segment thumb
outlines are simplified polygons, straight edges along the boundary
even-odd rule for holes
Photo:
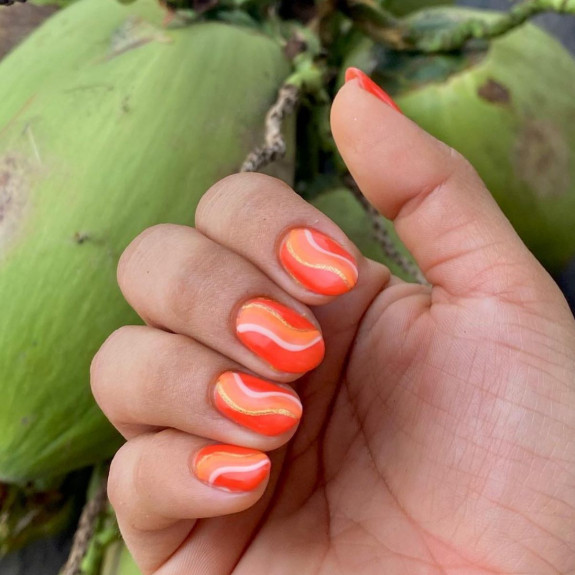
[[[366,198],[387,218],[393,220],[398,234],[416,260],[427,280],[434,286],[440,286],[455,296],[506,293],[527,279],[533,280],[533,273],[544,274],[543,270],[521,241],[471,166],[462,156],[424,131],[403,115],[387,95],[364,74],[357,69],[349,69],[346,82],[336,97],[331,111],[331,127],[339,150],[350,171]]]

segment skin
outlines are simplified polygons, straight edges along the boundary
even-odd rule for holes
[[[351,81],[342,88],[332,107],[332,131],[344,160],[369,201],[394,224],[431,286],[402,283],[379,264],[364,258],[336,225],[277,180],[258,174],[234,175],[217,183],[203,198],[196,214],[196,229],[164,225],[146,230],[126,249],[118,269],[119,287],[148,325],[124,327],[108,338],[91,366],[93,391],[102,409],[128,440],[113,459],[108,492],[125,539],[144,575],[377,574],[397,575],[575,574],[575,322],[557,286],[520,241],[467,161]],[[322,365],[302,377],[279,373],[242,346],[233,331],[236,313],[244,301],[264,294],[296,309],[322,328],[327,350]],[[300,427],[276,438],[260,435],[223,418],[210,402],[209,387],[223,370],[235,367],[273,381],[293,384],[304,406]],[[296,283],[281,267],[276,253],[284,233],[296,226],[310,226],[332,237],[357,258],[360,281],[350,293],[334,298],[313,294]],[[248,493],[228,493],[197,481],[189,464],[199,448],[216,441],[271,451],[272,470],[269,482]]]

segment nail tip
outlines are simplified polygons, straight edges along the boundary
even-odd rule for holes
[[[279,256],[280,262],[291,278],[306,289],[318,295],[329,296],[336,296],[345,294],[355,287],[358,275],[357,262],[354,256],[335,240],[319,231],[309,228],[296,228],[289,232],[281,246]]]
[[[321,332],[307,318],[284,305],[269,299],[262,303],[257,299],[248,301],[241,309],[236,322],[236,333],[238,338],[245,346],[275,369],[288,373],[304,373],[310,369],[310,364],[315,362],[318,346],[323,346],[323,338]]]
[[[299,423],[303,410],[301,403],[297,395],[278,385],[250,375],[237,372],[224,372],[218,379],[214,387],[214,405],[220,413],[235,423],[253,431],[268,436],[278,436],[292,429]]]
[[[263,452],[248,448],[223,444],[213,444],[204,447],[198,451],[193,460],[192,471],[198,480],[212,487],[233,492],[245,492],[252,491],[260,486],[269,475],[271,464],[269,457]]]
[[[351,67],[346,70],[345,77],[345,81],[346,83],[351,80],[357,79],[360,87],[364,90],[377,98],[395,110],[403,115],[403,111],[401,109],[389,94],[380,86],[369,77],[366,73],[359,69],[354,67]]]
[[[345,78],[344,76],[345,83],[346,83],[355,79],[358,79],[359,75],[358,73],[361,72],[358,68],[354,67],[348,67],[345,72]]]

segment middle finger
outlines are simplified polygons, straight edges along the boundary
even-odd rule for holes
[[[141,317],[149,324],[176,333],[189,336],[263,376],[281,381],[292,381],[320,364],[324,354],[324,343],[319,326],[310,310],[280,288],[249,261],[207,238],[193,228],[165,224],[147,229],[130,244],[122,256],[118,269],[118,281],[124,296]]]

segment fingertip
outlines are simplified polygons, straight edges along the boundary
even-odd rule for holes
[[[191,456],[189,465],[191,471],[199,481],[211,488],[227,493],[244,494],[251,493],[262,494],[269,479],[271,464],[269,457],[263,452],[253,449],[239,446],[222,444],[212,444],[203,447]],[[250,502],[250,506],[254,503]]]
[[[154,434],[141,435],[125,443],[117,452],[112,462],[108,482],[108,494],[110,502],[125,525],[142,532],[159,532],[180,521],[222,516],[240,512],[250,508],[257,503],[265,491],[269,480],[271,465],[269,457],[262,451],[233,445],[207,443],[204,439],[186,434],[177,430],[166,429]]]
[[[359,87],[364,91],[370,94],[390,107],[394,110],[400,113],[403,113],[400,108],[389,94],[381,87],[372,80],[369,76],[359,69],[354,67],[351,67],[346,70],[345,77],[345,82],[347,83],[352,81],[356,81]]]
[[[112,462],[108,482],[108,495],[115,512],[123,538],[144,573],[155,573],[170,560],[195,528],[197,519],[218,517],[235,514],[251,508],[259,502],[268,486],[271,465],[268,456],[259,451],[228,445],[211,444],[202,439],[171,429],[166,429],[157,433],[142,435],[126,443],[117,453]]]
[[[345,77],[345,83],[339,90],[334,99],[331,110],[331,124],[333,134],[339,147],[339,140],[344,142],[348,129],[359,126],[365,129],[363,125],[365,117],[371,124],[378,119],[384,121],[390,117],[396,116],[405,118],[400,108],[389,95],[363,72],[356,68],[351,67],[346,70]]]
[[[362,192],[374,207],[388,219],[394,220],[402,208],[413,198],[426,191],[436,187],[449,178],[453,171],[465,162],[461,159],[456,159],[452,149],[426,132],[403,114],[362,87],[360,80],[352,79],[341,88],[334,101],[331,114],[332,130],[336,144],[349,170]]]

